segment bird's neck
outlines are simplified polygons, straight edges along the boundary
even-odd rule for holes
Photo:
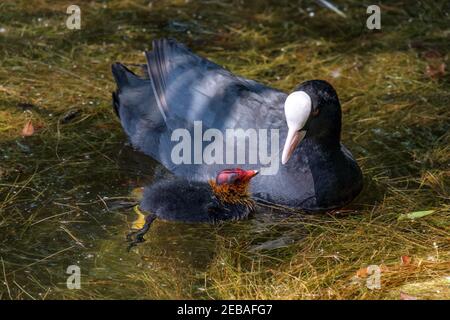
[[[308,136],[301,142],[304,146],[309,148],[313,147],[327,150],[332,151],[341,149],[340,148],[340,138],[339,134],[334,136]]]
[[[226,204],[241,204],[247,206],[254,206],[254,202],[251,197],[249,189],[249,183],[225,184],[218,185],[215,180],[209,180],[209,184],[214,194],[221,203]]]
[[[341,123],[340,118],[331,124],[329,123],[324,123],[312,125],[310,127],[307,131],[305,138],[301,142],[303,145],[312,147],[313,146],[318,146],[330,150],[340,149]]]

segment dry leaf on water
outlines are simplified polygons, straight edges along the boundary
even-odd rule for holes
[[[25,125],[22,130],[22,136],[32,136],[34,133],[34,127],[31,120],[28,120],[28,121]]]
[[[425,72],[427,76],[433,79],[443,78],[441,77],[445,76],[445,71],[446,65],[445,63],[442,63],[438,64],[431,64],[427,65],[426,70]]]
[[[442,78],[446,73],[446,65],[443,59],[443,57],[441,53],[436,50],[427,50],[423,55],[424,59],[428,62],[427,67],[426,65],[425,75],[429,77],[429,78],[436,79]]]
[[[405,266],[410,264],[411,262],[411,257],[404,255],[405,256],[401,256],[401,265]]]
[[[369,267],[363,267],[356,271],[356,277],[361,278],[367,278],[369,275]],[[374,266],[378,266],[380,272],[385,272],[389,270],[387,266],[384,264],[379,264],[381,265],[376,265]],[[372,274],[373,270],[373,268],[371,272]]]
[[[418,298],[416,297],[403,292],[400,292],[400,300],[418,300]]]
[[[361,268],[356,272],[356,276],[360,278],[366,278],[368,276],[368,272],[367,268]]]

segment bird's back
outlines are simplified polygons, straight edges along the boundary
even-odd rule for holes
[[[224,135],[227,129],[255,129],[278,129],[284,127],[282,107],[286,94],[257,82],[233,75],[231,72],[212,62],[193,53],[183,45],[173,40],[163,39],[154,41],[152,51],[146,53],[148,73],[148,80],[138,77],[122,64],[113,64],[113,72],[119,89],[113,94],[114,105],[124,129],[134,147],[157,160],[176,175],[196,179],[203,180],[212,173],[226,166],[219,165],[208,168],[202,163],[198,165],[192,161],[179,166],[172,160],[172,151],[177,142],[172,139],[173,132],[178,129],[186,129],[192,139],[195,135],[195,126],[201,124],[202,134],[209,129],[217,129]],[[202,144],[202,150],[210,143],[204,140],[195,142]],[[195,152],[193,144],[191,153]]]

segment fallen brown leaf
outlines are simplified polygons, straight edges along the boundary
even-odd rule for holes
[[[28,120],[28,121],[25,125],[22,130],[22,136],[32,136],[34,133],[34,127],[31,120]]]
[[[438,79],[444,77],[446,72],[445,69],[446,69],[446,65],[445,63],[442,63],[438,64],[431,64],[427,65],[425,72],[425,74],[429,77],[433,79]]]
[[[405,266],[410,264],[411,262],[411,257],[404,255],[405,256],[401,256],[401,265],[404,265]]]
[[[400,292],[400,300],[418,300],[418,298],[416,297],[403,292]]]
[[[368,276],[368,272],[367,268],[360,268],[356,273],[357,277],[362,278],[366,278]]]

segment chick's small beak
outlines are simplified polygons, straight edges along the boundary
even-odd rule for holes
[[[260,172],[257,170],[247,170],[246,173],[246,180],[249,180],[258,174]]]

